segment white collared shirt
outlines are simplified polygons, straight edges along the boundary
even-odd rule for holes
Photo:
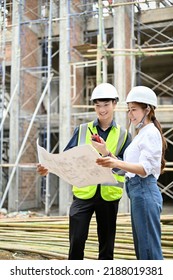
[[[130,145],[126,148],[124,155],[124,161],[130,162],[133,163],[140,163],[143,167],[146,173],[146,177],[151,174],[155,176],[156,180],[159,177],[161,168],[162,145],[162,140],[161,135],[159,131],[152,122],[139,130],[139,132],[134,138]],[[128,172],[127,171],[126,176],[130,178],[135,176],[136,174]]]

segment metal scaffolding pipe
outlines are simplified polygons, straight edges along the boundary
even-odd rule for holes
[[[4,115],[3,116],[2,120],[0,124],[0,131],[1,131],[5,120],[10,109],[11,105],[13,101],[13,99],[17,91],[18,85],[17,83],[15,87],[15,88],[9,102],[6,110]]]
[[[21,156],[26,143],[28,137],[32,127],[34,121],[41,104],[48,89],[48,87],[52,79],[53,75],[53,73],[48,80],[43,92],[41,96],[34,112],[32,117],[31,121],[27,130],[24,138],[20,149],[16,160],[13,168],[8,182],[4,193],[2,199],[0,203],[0,209],[1,209],[3,205],[6,198],[8,192],[10,188],[13,177],[15,173]]]
[[[49,11],[49,18],[48,37],[48,79],[50,79],[51,75],[51,67],[52,62],[51,58],[52,54],[52,43],[51,39],[52,35],[52,0],[50,0]],[[50,116],[51,110],[51,106],[50,101],[51,103],[51,97],[50,93],[51,89],[50,87],[50,83],[49,82],[47,94],[48,99],[47,110],[47,151],[50,152],[50,140],[51,142],[50,135],[50,125],[51,121]],[[50,203],[50,195],[49,184],[50,178],[49,173],[47,177],[46,175],[46,196],[45,207],[45,211],[46,215],[49,215],[50,209],[49,205]]]

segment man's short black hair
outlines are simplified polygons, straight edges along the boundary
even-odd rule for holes
[[[102,99],[94,99],[93,102],[94,104],[98,102],[96,101],[102,102],[115,101],[117,102],[118,101],[116,97],[115,99],[109,98],[104,98]]]

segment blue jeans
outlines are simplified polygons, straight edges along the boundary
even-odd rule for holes
[[[161,245],[161,235],[160,214],[162,210],[162,206],[163,200],[161,194],[157,185],[157,180],[152,174],[145,178],[142,178],[137,175],[131,179],[126,178],[126,188],[127,194],[130,199],[131,205],[131,217],[133,237],[136,256],[138,260],[163,260]]]

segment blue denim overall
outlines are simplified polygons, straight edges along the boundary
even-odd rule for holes
[[[131,217],[133,237],[136,256],[138,260],[162,260],[163,258],[161,246],[161,234],[160,215],[162,208],[162,204],[163,200],[161,194],[157,185],[157,180],[152,174],[145,178],[142,178],[137,175],[132,178],[126,178],[126,188],[127,194],[130,199],[131,205]]]

